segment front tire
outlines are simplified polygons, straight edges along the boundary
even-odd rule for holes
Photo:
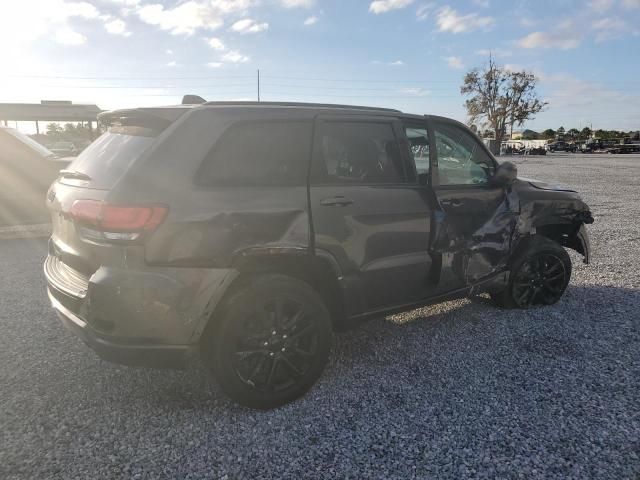
[[[523,309],[539,305],[551,305],[557,303],[564,293],[569,283],[572,270],[571,260],[565,249],[556,242],[542,236],[535,236],[530,240],[528,245],[514,260],[511,265],[509,282],[506,288],[502,291],[491,295],[495,303],[502,308],[514,309],[518,308]]]
[[[223,391],[234,400],[245,406],[258,409],[271,409],[295,400],[307,392],[320,376],[327,362],[331,347],[332,329],[330,315],[321,298],[314,289],[305,282],[283,275],[270,274],[257,276],[236,291],[224,302],[220,316],[205,339],[206,358]]]

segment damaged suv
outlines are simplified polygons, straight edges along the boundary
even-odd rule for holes
[[[557,303],[569,283],[572,265],[565,248],[575,249],[589,262],[589,242],[585,225],[593,221],[589,209],[574,190],[516,177],[514,164],[499,164],[481,142],[464,124],[442,117],[409,115],[388,109],[316,104],[221,102],[102,112],[100,120],[110,128],[70,165],[51,186],[46,199],[54,222],[45,269],[50,299],[62,322],[105,359],[125,364],[170,367],[181,366],[190,352],[199,352],[225,392],[239,403],[256,408],[273,408],[303,395],[321,375],[330,351],[332,332],[368,317],[385,315],[455,298],[488,292],[500,307],[520,308]]]

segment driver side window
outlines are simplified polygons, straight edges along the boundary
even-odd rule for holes
[[[474,136],[458,126],[444,123],[435,124],[435,139],[438,161],[439,185],[486,185],[494,172],[494,164]]]

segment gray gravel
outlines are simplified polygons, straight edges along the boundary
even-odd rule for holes
[[[640,478],[640,157],[558,155],[517,159],[521,174],[577,186],[595,212],[596,222],[591,228],[595,262],[585,267],[574,254],[575,276],[565,298],[556,306],[516,312],[495,309],[485,297],[448,303],[368,323],[360,329],[338,336],[332,361],[318,385],[302,400],[266,414],[241,408],[226,400],[199,366],[180,372],[128,368],[104,363],[61,327],[46,302],[41,267],[46,248],[44,240],[3,240],[0,249],[0,478],[434,478]]]

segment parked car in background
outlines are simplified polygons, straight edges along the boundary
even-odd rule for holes
[[[63,323],[105,359],[133,365],[180,366],[191,352],[199,352],[226,393],[241,404],[263,409],[276,407],[301,396],[319,379],[331,352],[332,333],[364,320],[447,300],[488,292],[496,304],[507,309],[558,303],[569,283],[573,264],[565,248],[575,249],[589,262],[589,242],[585,225],[594,221],[588,207],[574,190],[530,179],[518,179],[514,163],[499,164],[477,136],[463,124],[443,117],[405,114],[397,110],[351,106],[260,102],[212,102],[202,104],[103,112],[98,118],[110,129],[82,153],[59,177],[46,196],[54,228],[44,269],[51,301]]]
[[[527,155],[546,155],[547,152],[545,148],[541,146],[542,147],[531,147],[525,148],[524,154]]]
[[[59,141],[61,142],[56,142],[52,144],[49,148],[53,153],[59,157],[74,157],[78,155],[78,150],[73,142]]]
[[[565,152],[575,152],[577,147],[573,144],[563,141],[558,141],[547,144],[546,147],[547,151],[552,152],[564,151]]]
[[[0,127],[0,225],[15,225],[33,223],[41,223],[49,221],[49,216],[44,205],[46,192],[49,186],[57,176],[59,171],[67,165],[66,161],[61,161],[48,149],[26,135],[15,129],[7,127]]]

